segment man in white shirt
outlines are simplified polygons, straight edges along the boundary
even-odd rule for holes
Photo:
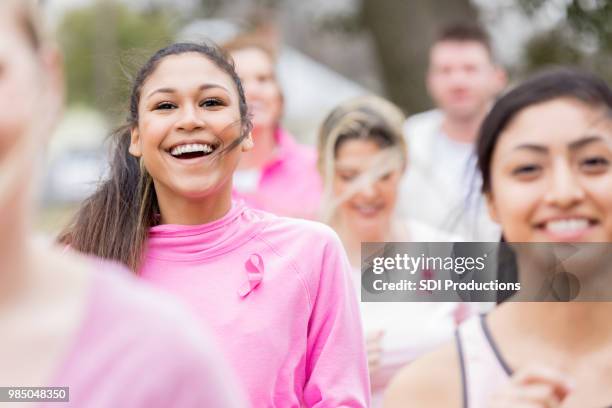
[[[408,140],[409,160],[407,173],[403,183],[403,206],[407,215],[438,228],[463,237],[468,240],[495,240],[499,238],[497,228],[489,218],[483,201],[480,196],[480,182],[475,165],[474,146],[480,125],[487,113],[496,95],[506,86],[506,73],[494,60],[488,36],[483,29],[477,26],[457,24],[443,29],[430,50],[427,77],[427,88],[437,108],[409,117],[405,124],[405,134]]]

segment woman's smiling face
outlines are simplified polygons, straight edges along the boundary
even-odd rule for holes
[[[274,63],[271,59],[263,50],[252,47],[237,50],[232,52],[232,58],[235,62],[236,70],[244,87],[245,94],[255,129],[274,129],[278,124],[282,114],[283,100],[279,85],[274,70]]]
[[[246,150],[248,141],[243,142],[242,149],[222,150],[241,136],[242,126],[237,88],[230,76],[205,56],[194,51],[181,54],[168,56],[163,59],[144,83],[141,90],[138,111],[138,125],[132,130],[131,154],[142,159],[145,167],[153,179],[158,197],[177,195],[186,198],[201,198],[224,188],[231,189],[231,177],[238,163],[241,150]]]
[[[491,215],[502,227],[505,239],[509,242],[612,242],[612,120],[608,111],[600,107],[593,107],[572,98],[558,98],[530,106],[517,113],[501,134],[494,150],[491,166],[491,190],[487,195]]]
[[[395,208],[402,171],[399,163],[395,166],[389,166],[389,170],[366,182],[339,206],[338,211],[344,219],[361,228],[370,228],[386,224],[391,218]],[[380,166],[387,165],[394,160],[389,153],[385,162],[380,161],[382,150],[376,142],[372,140],[349,139],[340,144],[335,162],[335,169],[333,183],[335,197],[343,197],[347,191],[354,189],[354,184],[360,177],[369,172],[375,173]]]

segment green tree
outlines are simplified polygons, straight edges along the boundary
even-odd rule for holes
[[[113,116],[120,113],[126,105],[130,82],[128,76],[132,74],[137,63],[142,61],[149,52],[171,41],[175,32],[171,16],[168,11],[152,8],[139,13],[116,1],[98,1],[92,6],[73,10],[66,14],[60,25],[58,34],[60,43],[64,53],[68,90],[68,104],[84,104],[99,109],[106,115]]]
[[[565,6],[566,18],[561,20],[550,30],[537,35],[529,41],[526,49],[524,71],[532,71],[550,65],[568,65],[581,67],[594,72],[612,82],[612,16],[612,2],[597,0],[571,0]],[[532,16],[552,0],[516,0],[527,16]]]

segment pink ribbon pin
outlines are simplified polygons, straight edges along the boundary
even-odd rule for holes
[[[245,263],[245,267],[247,272],[247,276],[248,280],[242,286],[238,291],[239,296],[244,298],[256,288],[261,282],[263,278],[264,266],[263,260],[260,255],[255,253],[251,255]]]

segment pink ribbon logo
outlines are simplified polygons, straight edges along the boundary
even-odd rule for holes
[[[264,266],[263,260],[260,255],[255,253],[251,255],[245,263],[245,268],[247,272],[247,276],[248,280],[242,286],[238,291],[238,295],[244,298],[256,288],[261,282],[263,278]]]

